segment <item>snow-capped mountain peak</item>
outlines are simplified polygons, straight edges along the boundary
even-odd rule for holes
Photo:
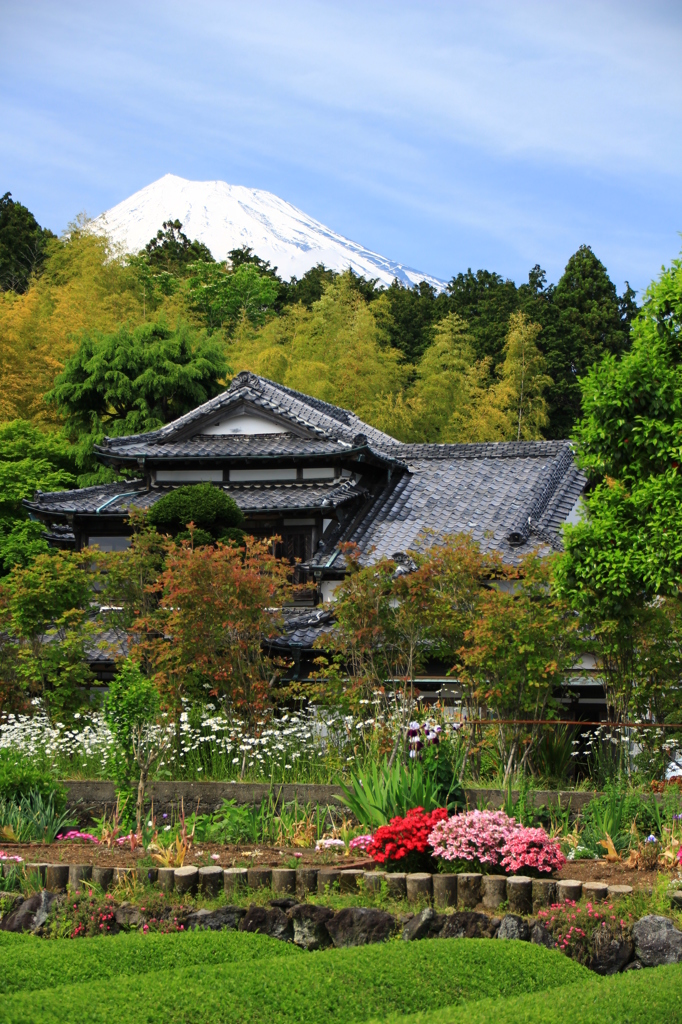
[[[318,263],[340,272],[352,267],[354,272],[367,278],[379,278],[380,284],[389,285],[395,277],[407,286],[426,281],[440,291],[446,285],[443,281],[390,260],[342,236],[270,192],[233,185],[220,181],[191,181],[171,174],[167,174],[104,213],[93,222],[93,229],[105,231],[128,252],[139,252],[167,219],[180,220],[185,234],[204,243],[217,260],[225,259],[230,250],[245,246],[277,268],[282,278],[300,277]]]

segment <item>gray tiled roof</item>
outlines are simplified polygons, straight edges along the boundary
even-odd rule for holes
[[[480,543],[482,550],[498,550],[507,561],[513,562],[536,545],[561,548],[560,527],[584,488],[585,479],[575,465],[568,442],[537,442],[519,446],[471,446],[471,450],[433,457],[406,458],[410,472],[395,475],[358,522],[336,536],[313,558],[316,564],[325,565],[338,541],[353,541],[372,559],[430,546],[448,535],[465,532]],[[399,451],[404,458],[410,446],[400,446]],[[344,564],[340,556],[334,562],[338,569]]]
[[[223,490],[230,495],[245,513],[271,510],[280,512],[290,510],[336,508],[362,498],[367,493],[364,488],[350,479],[344,481],[235,484],[223,484]],[[96,514],[121,516],[132,508],[149,509],[169,491],[170,487],[145,490],[139,480],[58,492],[37,493],[35,501],[25,503],[32,510],[59,515],[82,514]]]
[[[149,442],[149,434],[125,439],[125,444],[116,449],[130,458],[146,457],[154,460],[201,459],[246,459],[290,456],[337,456],[353,449],[352,441],[339,438],[309,438],[289,433],[246,435],[197,435],[178,441]],[[115,450],[112,444],[108,452]]]
[[[144,434],[115,438],[108,438],[95,450],[108,455],[141,455],[149,447],[156,455],[160,444],[193,436],[192,428],[196,425],[198,435],[203,424],[244,403],[275,415],[288,422],[299,431],[313,436],[339,438],[351,442],[356,435],[363,434],[371,444],[388,445],[394,444],[394,439],[360,420],[354,413],[302,394],[249,372],[242,372],[235,377],[226,391],[172,422],[157,430]]]

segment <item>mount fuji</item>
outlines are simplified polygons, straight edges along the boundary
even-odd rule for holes
[[[183,232],[192,240],[197,239],[206,245],[217,260],[224,260],[232,249],[247,246],[257,255],[277,267],[282,278],[301,277],[318,262],[338,272],[351,268],[356,274],[369,278],[378,278],[381,284],[389,286],[395,277],[407,287],[425,280],[439,292],[446,286],[444,281],[390,260],[344,237],[270,192],[214,181],[198,182],[167,174],[96,218],[91,224],[94,230],[106,233],[127,252],[139,252],[154,235],[166,219],[181,220]]]

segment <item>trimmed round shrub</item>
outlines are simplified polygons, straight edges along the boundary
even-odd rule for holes
[[[221,488],[210,483],[200,483],[178,487],[162,497],[151,509],[148,515],[148,521],[162,532],[174,534],[186,531],[188,525],[191,521],[197,529],[216,537],[229,530],[242,527],[245,521],[243,514],[235,502]]]

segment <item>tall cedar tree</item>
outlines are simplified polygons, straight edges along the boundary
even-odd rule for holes
[[[147,243],[144,250],[149,266],[157,273],[161,271],[177,276],[184,276],[188,266],[198,260],[210,263],[214,261],[210,251],[206,245],[196,240],[191,241],[182,231],[182,223],[177,219],[163,222],[162,228],[158,230],[157,235]]]
[[[11,290],[20,294],[27,290],[31,277],[39,271],[46,257],[49,240],[57,237],[49,230],[40,226],[31,212],[20,203],[12,200],[10,192],[6,192],[0,199],[0,291]]]
[[[553,312],[550,331],[544,331],[540,343],[547,362],[547,372],[554,382],[548,392],[550,415],[547,436],[551,438],[565,438],[570,436],[581,412],[581,391],[579,380],[607,353],[619,355],[629,347],[630,324],[636,311],[633,300],[634,294],[628,286],[623,296],[619,297],[605,267],[588,246],[583,246],[571,257],[551,297]]]

